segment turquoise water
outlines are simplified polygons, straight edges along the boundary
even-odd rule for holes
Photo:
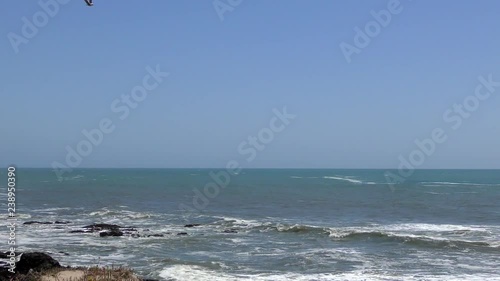
[[[500,280],[500,205],[500,170],[419,170],[404,182],[391,187],[387,185],[383,170],[311,170],[303,169],[265,170],[243,170],[236,175],[230,175],[227,186],[203,190],[206,185],[215,182],[209,173],[221,171],[204,169],[81,169],[73,171],[61,182],[50,169],[19,169],[17,197],[19,223],[31,220],[45,221],[68,220],[69,225],[23,225],[18,231],[18,243],[21,250],[48,251],[65,265],[88,265],[103,264],[128,265],[143,275],[163,280],[486,280]],[[141,234],[165,234],[165,237],[100,237],[96,234],[68,233],[87,224],[100,222],[136,227]],[[6,171],[1,171],[2,208],[6,210]],[[198,227],[184,228],[186,223],[200,223]],[[7,232],[3,231],[0,238],[6,241]],[[189,234],[179,236],[179,231]]]

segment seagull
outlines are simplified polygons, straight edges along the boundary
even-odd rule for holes
[[[84,0],[88,6],[93,6],[93,0]]]

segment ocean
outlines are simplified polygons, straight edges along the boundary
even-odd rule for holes
[[[221,170],[199,169],[76,169],[60,182],[51,169],[19,169],[16,174],[17,184],[16,195],[18,227],[16,231],[18,251],[46,251],[65,266],[109,265],[130,267],[142,276],[162,280],[270,280],[385,280],[500,280],[500,170],[419,170],[402,182],[390,186],[386,183],[385,170],[281,169],[245,169],[227,178],[221,177]],[[118,237],[99,237],[99,233],[69,233],[91,223],[110,223],[137,229],[137,234]],[[0,172],[2,221],[0,240],[4,242],[4,251],[8,251],[7,204],[7,168]],[[68,224],[22,224],[28,221],[54,222],[68,220]],[[186,224],[200,224],[186,228]]]

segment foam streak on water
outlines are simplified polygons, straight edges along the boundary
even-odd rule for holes
[[[500,248],[500,171],[418,171],[403,184],[398,184],[394,190],[385,185],[384,170],[246,170],[231,179],[231,183],[210,201],[202,213],[186,213],[179,209],[179,203],[193,204],[193,189],[201,189],[211,181],[210,170],[196,169],[161,170],[157,169],[99,170],[79,169],[59,183],[50,170],[33,169],[20,172],[17,213],[20,225],[17,231],[19,251],[47,251],[64,265],[121,265],[131,267],[142,275],[162,280],[308,280],[499,280]],[[131,236],[101,238],[97,233],[69,233],[91,223],[111,223],[136,229],[139,239]],[[69,224],[41,224],[21,225],[27,221],[69,221]],[[7,240],[6,232],[0,232],[0,240]],[[5,228],[6,220],[0,220],[0,227]],[[194,227],[183,227],[191,223],[201,224]],[[0,208],[7,207],[4,200]]]

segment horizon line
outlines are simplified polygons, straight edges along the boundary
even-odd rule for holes
[[[262,168],[251,167],[243,168],[242,166],[241,170],[296,170],[300,169],[305,170],[400,170],[397,168],[351,168],[347,167],[341,168],[330,168],[298,167],[260,167]],[[225,167],[76,167],[78,168],[71,168],[75,170],[82,169],[173,169],[198,169],[207,170],[214,169],[219,170],[228,169]],[[500,170],[500,168],[416,168],[412,170]],[[11,167],[13,166],[17,169],[54,169],[51,167],[25,167],[13,165],[9,165],[5,167]]]

